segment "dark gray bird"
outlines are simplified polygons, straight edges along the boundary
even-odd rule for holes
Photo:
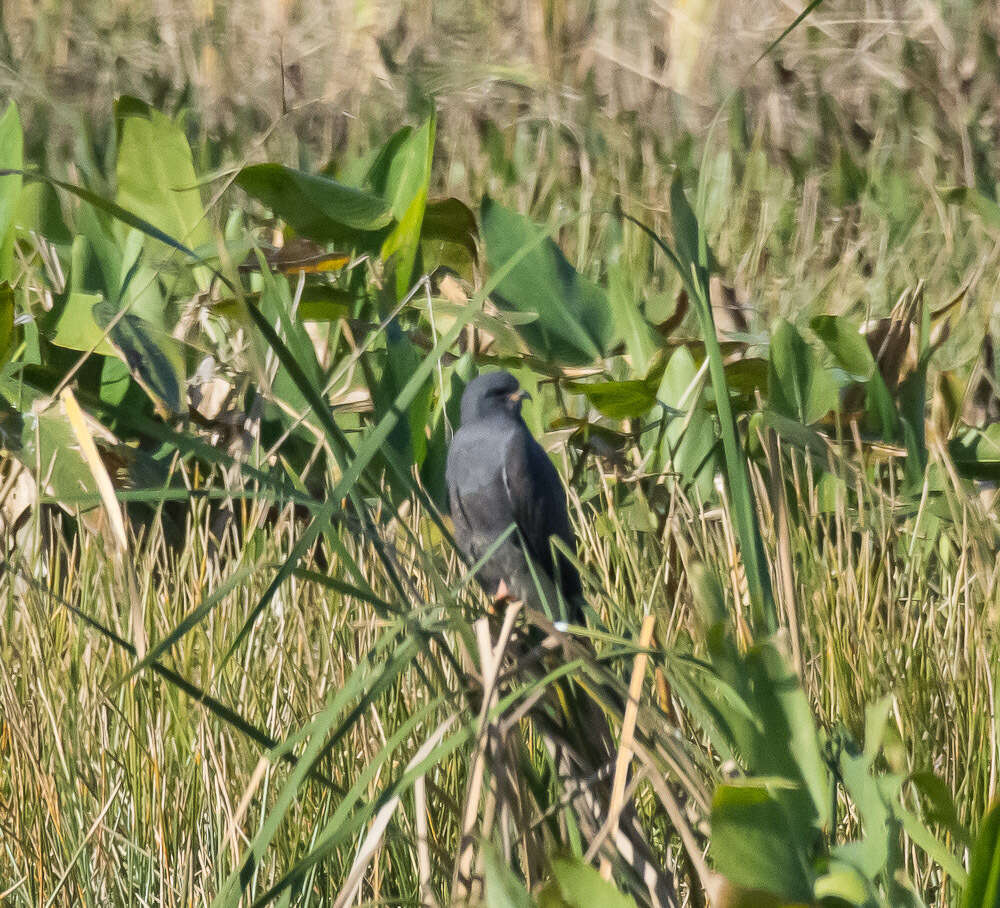
[[[566,617],[575,622],[583,622],[581,583],[577,570],[561,551],[553,554],[550,538],[559,537],[570,551],[575,551],[575,539],[569,523],[565,493],[556,469],[521,418],[521,404],[526,395],[512,374],[502,371],[480,375],[467,385],[461,401],[461,426],[455,434],[448,454],[446,476],[456,541],[471,563],[477,562],[512,524],[516,527],[482,565],[476,577],[489,594],[502,598],[505,594],[540,609],[542,601],[529,562],[529,558],[551,608],[557,609],[557,602],[549,599],[547,585],[560,594],[567,606]]]
[[[546,600],[554,611],[564,602],[566,617],[579,625],[584,622],[581,580],[573,564],[550,544],[554,536],[562,540],[570,551],[575,551],[575,539],[569,522],[565,492],[555,467],[521,419],[521,402],[527,396],[513,376],[505,371],[477,376],[466,388],[461,402],[461,423],[448,452],[446,476],[456,541],[470,563],[477,563],[513,524],[514,529],[477,570],[477,579],[490,595],[512,597],[539,611]],[[611,775],[615,762],[616,742],[600,705],[584,690],[563,677],[552,685],[561,692],[530,712],[555,761],[564,792],[578,809],[578,819],[585,837],[593,842],[608,814]],[[671,877],[658,866],[639,823],[631,801],[623,806],[610,837],[619,853],[649,891],[651,905],[675,908],[679,903]],[[552,665],[533,664],[521,654],[513,653],[526,675],[543,676]],[[541,624],[534,623],[526,642],[531,646],[538,641]],[[566,639],[563,651],[568,658],[580,656]],[[586,640],[575,644],[585,655],[594,653]],[[542,583],[536,585],[531,566]],[[606,699],[617,699],[613,690]]]

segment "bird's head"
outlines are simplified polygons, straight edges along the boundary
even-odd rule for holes
[[[519,417],[522,401],[531,396],[521,389],[515,377],[506,371],[501,371],[479,375],[468,384],[463,394],[461,405],[461,422],[466,424],[476,420],[504,414]]]

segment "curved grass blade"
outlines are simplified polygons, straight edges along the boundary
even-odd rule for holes
[[[683,248],[697,251],[698,261],[684,261],[650,228],[618,208],[620,216],[637,226],[660,248],[679,272],[695,305],[701,325],[720,426],[732,509],[748,583],[755,622],[760,630],[770,634],[778,628],[777,613],[749,473],[729,395],[724,364],[709,300],[707,244],[702,227],[691,210],[679,181],[675,178],[671,191],[671,210],[674,229],[692,231],[696,234],[685,236]]]
[[[341,502],[353,494],[356,486],[371,462],[383,449],[396,424],[406,417],[409,407],[421,392],[442,357],[457,340],[465,327],[475,316],[488,296],[519,262],[549,237],[546,233],[539,233],[523,246],[495,271],[471,301],[456,314],[455,320],[417,367],[384,416],[366,436],[349,463],[344,465],[342,475],[326,501],[317,508],[312,521],[299,539],[258,602],[251,611],[223,659],[220,668],[224,666],[246,639],[254,623],[267,607],[281,585],[293,572],[298,562],[325,527],[329,525]],[[292,361],[290,352],[258,309],[248,303],[248,309],[267,340],[274,345],[275,352],[291,365],[289,373],[313,406],[319,403],[321,410],[328,410],[315,388],[309,388],[306,376]],[[332,414],[326,412],[318,415],[326,428],[333,421]],[[333,430],[338,436],[341,432],[334,422]]]
[[[244,566],[233,573],[195,608],[184,617],[172,631],[150,648],[145,657],[132,667],[119,683],[124,683],[157,660],[214,609],[221,601],[246,580],[255,573],[256,567]]]
[[[149,669],[171,683],[196,702],[202,705],[216,717],[268,750],[280,749],[282,743],[255,726],[232,709],[177,673],[158,662],[149,664]],[[134,657],[137,651],[132,644],[73,604],[49,589],[28,572],[15,567],[6,559],[0,562],[0,573],[6,570],[16,573],[37,590],[78,618],[82,623]],[[337,794],[343,794],[343,789],[325,775],[310,767],[307,771],[309,776]],[[282,759],[294,767],[300,762],[293,754],[284,753]]]
[[[470,715],[464,723],[446,739],[430,750],[418,761],[412,761],[382,792],[379,797],[369,800],[362,809],[348,818],[336,816],[325,824],[314,848],[291,868],[285,876],[254,902],[254,908],[262,908],[291,886],[304,879],[308,872],[343,842],[357,833],[371,817],[391,801],[408,791],[415,781],[440,761],[474,738],[480,727],[480,716]],[[491,722],[521,700],[527,699],[535,691],[554,683],[575,672],[585,664],[578,659],[563,664],[540,678],[518,688],[499,700],[486,716],[487,722]],[[235,902],[219,903],[232,906]]]
[[[71,183],[62,181],[36,171],[0,169],[0,177],[14,175],[19,175],[25,179],[43,182],[68,192],[126,224],[162,242],[211,270],[214,275],[232,291],[236,293],[236,289],[229,279],[204,259],[187,246],[147,221],[117,204],[89,190]]]
[[[312,767],[320,760],[327,744],[326,734],[346,705],[368,685],[381,679],[386,683],[401,672],[418,653],[414,641],[407,641],[382,664],[365,661],[360,664],[346,681],[330,698],[322,713],[313,723],[313,732],[296,768],[288,778],[262,827],[248,848],[238,870],[234,871],[222,886],[213,904],[217,906],[234,905],[238,903],[254,874],[259,862]],[[382,636],[380,643],[389,639],[398,640],[398,630]]]

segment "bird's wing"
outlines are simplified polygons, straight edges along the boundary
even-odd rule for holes
[[[551,536],[559,536],[571,551],[575,549],[575,539],[570,526],[565,495],[558,473],[545,452],[525,428],[513,437],[508,445],[504,462],[504,482],[516,524],[533,559],[545,569],[552,577],[556,577],[549,540]],[[564,593],[578,593],[579,581],[575,569],[560,557],[560,575]]]

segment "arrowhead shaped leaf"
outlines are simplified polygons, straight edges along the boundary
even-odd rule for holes
[[[508,311],[537,314],[536,321],[518,326],[518,332],[533,351],[548,359],[571,365],[583,365],[605,356],[616,340],[611,310],[604,290],[582,276],[572,267],[556,244],[545,235],[545,231],[527,219],[494,202],[487,197],[483,201],[480,213],[487,258],[491,268],[495,271],[517,256],[521,257],[501,282],[492,297],[500,308]]]
[[[389,225],[392,220],[392,211],[388,202],[374,194],[346,186],[326,177],[301,172],[273,162],[243,167],[234,181],[249,194],[259,200],[299,233],[320,242],[358,240],[360,233],[376,231]]]

